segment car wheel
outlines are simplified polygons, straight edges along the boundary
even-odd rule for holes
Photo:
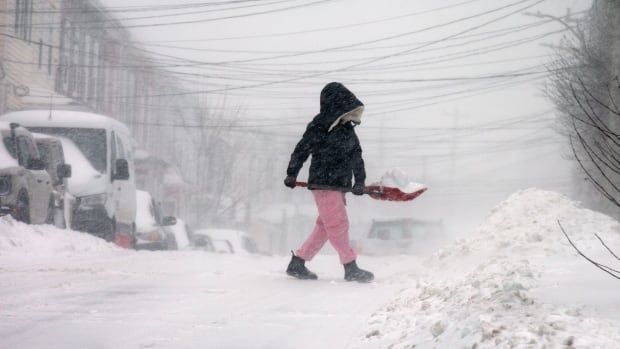
[[[48,205],[47,218],[46,216],[45,224],[49,224],[53,225],[55,222],[55,212],[54,197],[52,196],[51,195],[49,201]]]
[[[29,224],[30,222],[30,217],[29,198],[26,192],[22,191],[18,196],[14,211],[13,216],[16,220]]]

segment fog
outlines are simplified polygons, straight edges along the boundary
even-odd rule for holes
[[[147,12],[145,16],[171,14],[157,19],[131,19],[136,13],[120,13],[124,24],[139,26],[130,29],[133,42],[176,63],[195,63],[200,65],[173,70],[194,75],[185,78],[191,91],[203,91],[209,106],[229,120],[235,119],[238,126],[224,131],[227,137],[242,137],[265,134],[269,146],[248,144],[244,150],[260,161],[269,161],[276,170],[267,177],[255,172],[244,173],[250,183],[253,178],[277,182],[267,193],[260,191],[253,195],[253,215],[259,215],[275,197],[278,202],[313,206],[311,196],[302,189],[289,190],[279,184],[284,177],[289,155],[310,120],[318,111],[318,96],[322,86],[331,81],[340,81],[350,88],[366,106],[362,124],[356,129],[361,141],[369,181],[378,180],[388,169],[401,168],[414,180],[429,185],[429,191],[412,203],[384,203],[356,197],[349,200],[351,222],[357,226],[353,234],[366,234],[371,218],[399,216],[443,221],[450,232],[464,233],[478,223],[491,208],[513,192],[530,187],[546,188],[571,195],[571,166],[566,159],[567,145],[555,127],[554,107],[544,94],[547,64],[553,60],[552,46],[566,33],[562,23],[535,14],[578,17],[591,6],[589,1],[556,1],[543,2],[513,1],[453,1],[439,4],[432,1],[391,1],[380,4],[370,1],[293,2],[227,10],[224,5],[207,14],[186,15],[191,11],[179,9],[166,12]],[[171,5],[167,1],[148,2],[104,0],[105,6]],[[164,22],[170,25],[140,27]]]
[[[442,222],[447,233],[461,235],[475,226],[497,204],[516,191],[534,186],[572,195],[573,180],[567,142],[558,131],[554,106],[545,92],[555,47],[568,30],[565,23],[575,23],[591,5],[590,1],[448,1],[391,1],[380,4],[370,1],[193,2],[100,0],[100,8],[70,7],[44,12],[32,23],[32,36],[50,37],[52,57],[49,64],[65,70],[69,83],[55,81],[57,96],[29,85],[29,102],[17,108],[24,109],[34,105],[57,110],[67,109],[67,97],[88,110],[105,114],[128,124],[143,159],[159,159],[170,169],[169,180],[182,184],[173,204],[166,204],[165,180],[149,173],[137,176],[138,189],[150,191],[167,213],[184,219],[194,227],[234,227],[252,231],[270,230],[263,246],[271,252],[283,252],[312,226],[313,204],[310,193],[302,189],[289,190],[282,185],[290,155],[308,123],[319,111],[319,94],[325,83],[341,81],[366,105],[361,125],[355,128],[361,142],[369,183],[378,182],[386,171],[397,168],[407,173],[412,181],[427,184],[429,191],[411,203],[390,203],[355,197],[349,199],[352,236],[366,236],[372,219],[405,217]],[[70,83],[73,76],[76,86],[87,80],[84,95]],[[69,19],[64,30],[61,26],[63,10]],[[307,179],[308,161],[298,179]],[[111,41],[97,44],[98,36],[109,37]],[[81,81],[77,69],[88,68]],[[91,17],[99,11],[103,17]]]
[[[212,0],[0,0],[0,348],[576,348],[620,348],[620,301],[617,290],[620,237],[620,93],[620,3],[615,0]]]

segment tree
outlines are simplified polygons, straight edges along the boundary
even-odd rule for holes
[[[550,65],[551,81],[546,91],[556,105],[559,112],[561,124],[569,142],[570,152],[577,165],[578,177],[584,177],[597,194],[593,201],[592,194],[583,201],[600,210],[606,211],[619,219],[620,215],[620,84],[619,76],[620,68],[620,38],[616,35],[620,30],[620,2],[612,0],[595,0],[592,8],[586,19],[574,26],[558,19],[570,29],[570,34],[564,38],[556,49],[555,61]],[[559,227],[573,248],[584,258],[601,270],[615,278],[620,280],[620,271],[589,258],[574,243],[558,220]],[[595,234],[602,245],[614,258],[620,259],[599,236]]]
[[[555,60],[550,66],[551,80],[546,93],[552,98],[559,112],[561,124],[568,139],[570,152],[577,165],[578,176],[585,179],[598,194],[586,197],[584,201],[595,208],[607,212],[620,219],[620,138],[620,83],[618,78],[619,64],[615,59],[613,47],[620,44],[613,30],[617,27],[620,2],[607,0],[597,0],[585,20],[571,27],[570,35],[564,37],[556,51]]]

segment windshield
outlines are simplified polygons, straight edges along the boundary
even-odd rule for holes
[[[107,150],[106,131],[103,129],[74,128],[39,127],[30,127],[30,131],[64,137],[70,139],[80,150],[96,170],[102,173],[106,173],[107,165],[106,148]]]

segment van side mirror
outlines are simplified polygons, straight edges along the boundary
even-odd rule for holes
[[[70,164],[59,164],[57,167],[57,174],[58,178],[62,179],[66,178],[70,178],[72,175],[72,168]]]
[[[30,170],[45,170],[46,166],[45,162],[43,160],[34,158],[29,160],[27,164],[27,168]]]
[[[115,173],[112,179],[115,180],[128,180],[130,176],[129,171],[129,166],[127,160],[123,159],[117,159],[115,165]]]
[[[175,217],[171,216],[164,216],[162,220],[162,226],[169,226],[176,225],[177,221]]]

